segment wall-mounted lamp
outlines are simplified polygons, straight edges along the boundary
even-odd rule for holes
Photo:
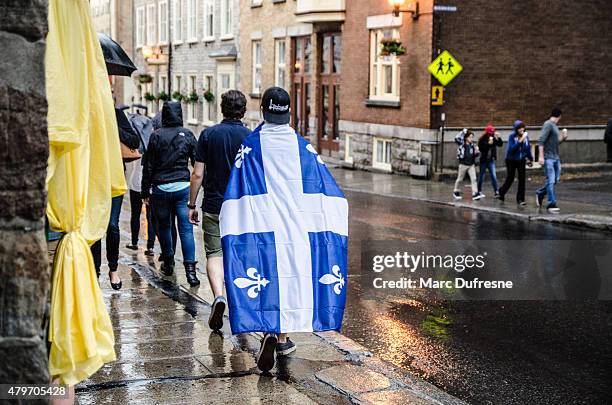
[[[168,59],[167,55],[164,55],[162,49],[158,47],[143,46],[141,51],[144,59],[146,63],[159,65],[162,64],[166,64]]]
[[[409,3],[406,9],[402,9],[402,8],[407,0],[389,0],[390,5],[393,7],[393,12],[392,12],[395,17],[399,17],[401,13],[411,13],[413,20],[417,20],[419,16],[419,5],[418,1],[413,2]]]

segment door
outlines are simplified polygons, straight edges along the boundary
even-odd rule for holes
[[[293,68],[292,77],[292,125],[299,134],[308,139],[310,131],[309,119],[310,117],[311,95],[311,76],[313,67],[312,64],[312,45],[310,36],[304,36],[302,37],[296,37],[292,39],[292,64]]]
[[[320,41],[319,64],[320,70],[318,110],[319,121],[317,134],[318,140],[318,146],[320,153],[329,155],[339,150],[339,131],[338,124],[340,112],[340,82],[342,41],[340,32],[327,33],[320,34]]]
[[[235,62],[217,62],[217,94],[215,95],[217,108],[217,121],[220,122],[222,121],[223,117],[220,105],[221,99],[221,95],[227,91],[235,88]]]

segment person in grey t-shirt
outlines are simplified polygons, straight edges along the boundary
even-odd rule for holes
[[[536,191],[536,203],[539,208],[542,204],[544,197],[548,197],[548,202],[547,211],[556,213],[560,211],[556,204],[555,185],[560,180],[560,169],[559,144],[568,138],[567,130],[559,131],[558,126],[562,113],[559,108],[554,108],[549,119],[544,123],[539,141],[539,163],[543,166],[546,177],[546,181],[543,187]]]

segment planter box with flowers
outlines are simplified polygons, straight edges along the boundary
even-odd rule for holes
[[[396,39],[382,39],[381,44],[382,48],[380,52],[380,56],[389,56],[391,55],[400,56],[406,53],[406,48],[402,46],[402,43]]]
[[[172,93],[172,99],[179,102],[186,100],[186,96],[184,96],[180,91],[176,91]]]
[[[144,99],[147,101],[151,102],[156,100],[156,96],[151,93],[147,92],[146,94],[145,92]]]
[[[137,78],[138,82],[142,84],[152,83],[153,82],[153,78],[151,75],[147,74],[141,74],[137,76]]]
[[[187,97],[185,101],[188,103],[193,104],[197,103],[199,99],[199,97],[195,91],[192,91]]]
[[[203,93],[203,95],[204,99],[209,103],[213,103],[215,99],[215,97],[213,93],[209,90],[208,90]]]
[[[163,102],[171,100],[170,99],[170,97],[166,92],[162,91],[157,95],[157,98],[158,100]]]

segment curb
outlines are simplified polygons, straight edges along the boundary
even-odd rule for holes
[[[550,223],[600,231],[612,232],[612,216],[585,214],[552,214],[548,215],[536,214],[525,214],[509,211],[494,207],[480,206],[459,202],[450,202],[428,198],[424,198],[386,193],[381,193],[360,189],[348,187],[342,187],[344,191],[354,192],[372,195],[389,197],[418,202],[422,202],[453,207],[469,209],[497,214],[527,221],[538,222],[546,222]]]

